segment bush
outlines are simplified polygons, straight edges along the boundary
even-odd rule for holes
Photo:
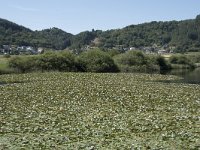
[[[120,54],[120,50],[114,49],[109,49],[104,52],[108,53],[108,56],[109,54],[112,58],[113,57]]]
[[[175,56],[171,56],[169,60],[171,62],[169,63],[176,64],[188,64],[189,61],[186,56],[182,55],[178,56],[173,55]]]
[[[200,63],[200,53],[196,53],[198,54],[187,55],[187,58],[193,62],[194,63]]]
[[[160,70],[167,70],[171,69],[171,67],[169,63],[167,63],[167,62],[162,56],[158,56],[156,59],[156,61],[160,68]]]
[[[78,56],[77,61],[77,67],[79,71],[90,72],[117,72],[119,71],[117,66],[115,64],[112,58],[106,53],[102,51],[98,50],[90,50],[85,52],[84,52]]]
[[[174,68],[178,68],[178,65],[181,65],[181,68],[184,68],[184,66],[187,68],[194,68],[195,66],[195,64],[189,59],[187,59],[189,58],[183,55],[173,55],[175,56],[171,56],[169,60],[169,61],[172,65],[173,66],[177,66]]]
[[[4,54],[3,57],[6,58],[10,58],[11,57],[10,54]]]
[[[24,73],[26,72],[35,71],[37,69],[36,65],[37,67],[36,63],[37,57],[33,56],[16,56],[18,57],[14,57],[9,60],[9,67],[13,68],[14,69],[18,72]]]
[[[22,72],[22,73],[26,72],[37,71],[74,71],[76,70],[75,65],[75,57],[72,53],[68,52],[56,52],[58,53],[53,52],[49,52],[38,56],[22,56],[14,57],[10,59],[9,64],[10,67],[15,69],[18,72]]]
[[[140,51],[128,51],[128,52],[115,56],[114,59],[116,63],[119,67],[121,72],[148,72],[159,71],[160,68],[157,62],[155,57],[151,56],[147,56],[145,55]]]
[[[49,52],[41,55],[38,60],[37,62],[37,66],[39,70],[46,71],[51,71],[49,70],[56,71],[54,70],[61,71],[75,71],[75,57],[72,53],[65,51],[63,52],[56,52],[58,53],[53,52]]]
[[[121,65],[136,66],[141,66],[146,64],[147,62],[147,61],[143,53],[139,51],[129,51],[127,52],[116,56],[115,59],[116,63]]]

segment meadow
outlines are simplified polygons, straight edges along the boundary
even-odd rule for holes
[[[10,58],[7,58],[2,55],[0,55],[0,75],[3,74],[5,74],[14,73],[14,69],[9,67],[9,62]]]
[[[0,55],[0,69],[2,69],[2,70],[8,67],[8,58],[2,58],[4,57]]]
[[[166,83],[161,81],[172,80],[178,80],[177,76],[167,76],[154,74],[110,73],[64,73],[53,72],[49,73],[36,73],[20,74],[0,75],[0,149],[87,149],[89,150],[100,149],[189,149],[196,150],[200,148],[200,89],[200,85],[176,83]]]

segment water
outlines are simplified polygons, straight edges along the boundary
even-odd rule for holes
[[[175,81],[171,81],[174,82],[185,83],[196,84],[200,84],[200,68],[196,68],[195,70],[181,69],[175,69],[168,72],[163,72],[160,74],[173,75],[174,75],[182,77],[183,79]]]

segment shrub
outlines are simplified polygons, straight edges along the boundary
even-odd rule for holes
[[[4,54],[3,57],[6,58],[10,58],[11,57],[10,54]]]
[[[114,59],[116,63],[119,67],[121,72],[147,72],[158,71],[159,69],[159,67],[156,61],[155,57],[151,56],[147,56],[145,55],[140,51],[128,51],[128,52],[115,56]]]
[[[187,54],[187,58],[190,60],[194,63],[200,63],[200,53],[196,53],[198,54],[188,55]]]
[[[120,54],[120,50],[114,49],[109,49],[105,52],[107,53],[112,57],[113,57]]]
[[[98,50],[91,50],[84,52],[79,55],[77,59],[77,67],[79,71],[90,72],[118,72],[118,68],[115,64],[112,58],[106,53],[102,51]]]
[[[40,70],[45,71],[49,71],[51,70],[56,71],[54,70],[61,71],[75,71],[75,57],[72,53],[65,51],[63,52],[56,52],[58,53],[53,52],[49,52],[41,55],[38,60],[37,62],[37,66]]]
[[[195,64],[189,59],[185,56],[183,55],[173,55],[175,56],[171,56],[169,60],[169,61],[172,65],[173,66],[177,66],[175,67],[176,69],[178,65],[181,65],[181,68],[184,68],[184,66],[187,68],[194,68],[195,66]]]
[[[33,56],[16,56],[18,57],[14,57],[9,60],[9,67],[13,68],[14,69],[18,72],[22,72],[23,73],[27,72],[34,71],[37,69],[36,64],[37,57]]]
[[[132,66],[141,66],[146,64],[146,59],[143,53],[139,51],[128,51],[128,52],[118,55],[115,57],[115,62],[116,60],[117,64]]]
[[[169,60],[171,62],[169,63],[176,64],[188,64],[189,61],[186,56],[180,55],[181,56],[177,56],[173,55],[175,56],[171,56]]]
[[[24,72],[39,71],[74,71],[76,70],[75,65],[75,57],[72,53],[63,51],[65,52],[60,52],[54,53],[56,52],[50,52],[37,56],[20,56],[11,58],[9,62],[9,66],[12,68],[16,69],[16,71],[24,73]]]
[[[160,70],[167,70],[171,69],[171,67],[169,63],[167,63],[167,62],[162,56],[158,56],[156,59],[156,61],[160,68]]]

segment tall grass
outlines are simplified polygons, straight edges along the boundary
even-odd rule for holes
[[[8,74],[16,72],[14,70],[14,69],[9,67],[9,59],[11,58],[6,58],[2,56],[0,56],[0,75],[3,74]]]

